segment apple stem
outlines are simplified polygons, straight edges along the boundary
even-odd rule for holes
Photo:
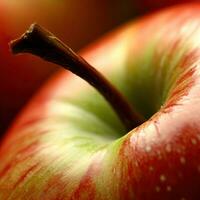
[[[80,56],[74,52],[66,45],[57,38],[54,35],[37,24],[32,24],[28,30],[18,39],[10,42],[11,51],[15,54],[24,53],[30,53],[38,56],[45,60],[62,66],[66,69],[77,75],[82,78],[98,90],[110,104],[121,120],[128,132],[135,127],[143,123],[144,121],[143,117],[138,114],[131,106],[124,96],[98,71],[88,63]]]

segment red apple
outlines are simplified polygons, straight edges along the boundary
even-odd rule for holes
[[[142,115],[148,120],[127,133],[124,127],[108,104],[94,89],[79,78],[62,71],[47,83],[21,114],[8,133],[0,147],[0,199],[5,200],[30,199],[97,200],[200,200],[200,144],[200,53],[200,4],[188,4],[161,11],[128,24],[85,50],[81,55],[112,81],[112,82]]]

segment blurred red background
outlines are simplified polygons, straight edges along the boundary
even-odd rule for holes
[[[116,0],[100,0],[41,0],[0,0],[0,67],[1,71],[0,76],[0,135],[2,135],[8,127],[10,123],[18,112],[40,86],[52,73],[56,71],[59,67],[44,62],[37,58],[27,55],[15,57],[9,52],[8,42],[23,33],[31,23],[36,22],[44,26],[54,33],[71,47],[75,50],[78,50],[101,35],[108,31],[132,18],[162,7],[171,5],[177,3],[192,2],[188,0],[126,0],[122,1]]]

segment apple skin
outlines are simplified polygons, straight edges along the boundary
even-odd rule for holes
[[[107,103],[94,89],[79,78],[64,71],[60,72],[49,81],[34,98],[24,110],[9,130],[0,147],[0,199],[6,199],[13,200],[23,199],[90,200],[196,200],[200,199],[200,99],[200,4],[186,4],[161,11],[130,23],[119,29],[83,51],[81,55],[90,63],[95,66],[113,82],[130,101],[148,120],[128,133],[124,133],[124,128]]]

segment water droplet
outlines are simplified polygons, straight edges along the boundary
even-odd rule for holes
[[[153,165],[152,167],[151,165],[149,168],[149,171],[153,171],[154,169]]]
[[[160,178],[161,183],[162,182],[166,181],[166,176],[165,175],[161,175]]]
[[[139,165],[137,161],[134,162],[134,163],[137,168]]]
[[[159,186],[156,186],[155,188],[156,192],[160,192],[160,190],[161,190]]]
[[[151,151],[151,147],[149,146],[147,146],[145,150],[147,151],[145,152],[150,152]]]
[[[169,193],[172,189],[171,186],[167,186],[166,189]]]
[[[186,162],[186,161],[185,157],[180,157],[180,160],[181,164],[185,164]]]
[[[169,154],[171,151],[171,146],[172,145],[168,144],[166,146],[166,150]]]
[[[196,139],[192,138],[191,141],[193,145],[196,145],[197,143]]]

